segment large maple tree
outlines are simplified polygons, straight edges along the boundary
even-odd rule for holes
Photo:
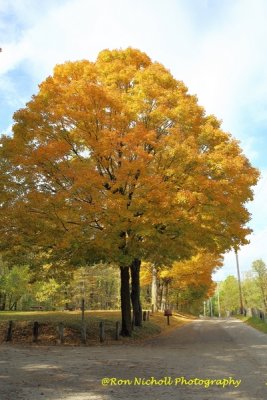
[[[17,111],[14,116],[13,136],[2,138],[1,157],[6,167],[5,178],[9,183],[0,189],[12,197],[9,201],[9,220],[15,228],[10,230],[7,223],[2,227],[4,237],[13,245],[27,241],[28,245],[61,253],[65,251],[68,256],[87,261],[97,259],[115,262],[121,267],[122,289],[122,334],[131,335],[131,318],[129,268],[132,276],[132,301],[136,323],[141,322],[141,305],[139,299],[139,281],[140,259],[164,263],[193,256],[199,247],[218,254],[246,241],[249,214],[245,206],[247,201],[252,199],[252,186],[256,184],[258,174],[241,151],[238,142],[220,128],[220,122],[213,116],[206,116],[203,108],[198,105],[196,97],[189,95],[184,84],[176,80],[167,69],[138,50],[129,48],[125,50],[102,50],[95,62],[83,61],[69,62],[56,66],[53,74],[40,84],[38,92],[24,108]],[[7,208],[2,202],[2,211]]]

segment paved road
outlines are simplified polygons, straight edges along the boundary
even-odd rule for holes
[[[250,400],[267,399],[267,335],[260,333],[237,320],[197,320],[175,331],[170,335],[148,341],[140,346],[134,345],[86,347],[18,347],[7,345],[0,345],[0,400],[64,400],[131,400],[135,399],[154,400],[178,400],[235,399]],[[100,380],[105,377],[114,378],[111,385],[103,386]]]

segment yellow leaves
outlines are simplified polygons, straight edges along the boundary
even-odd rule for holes
[[[172,287],[183,288],[191,285],[198,286],[205,284],[209,285],[211,282],[211,275],[213,271],[222,266],[222,258],[218,255],[210,253],[204,252],[200,252],[188,260],[178,262],[174,262],[171,269],[167,269],[161,272],[161,277],[167,277],[172,278]]]
[[[36,162],[41,161],[48,159],[55,161],[53,160],[61,160],[69,154],[71,147],[66,141],[61,140],[57,140],[57,141],[54,140],[49,142],[46,146],[39,146],[35,152],[34,153],[33,157],[35,157]]]
[[[76,81],[80,81],[84,79],[88,80],[88,82],[96,82],[97,75],[95,69],[94,63],[90,62],[86,60],[80,60],[82,61],[70,62],[66,62],[60,65],[56,65],[53,72],[53,79],[62,85],[68,85]],[[43,87],[40,85],[41,89]]]
[[[182,190],[178,192],[176,196],[178,206],[179,205],[183,206],[188,206],[188,208],[192,207],[196,205],[198,201],[198,197],[197,194],[188,190]]]
[[[161,270],[159,274],[159,277],[163,279],[169,278],[173,278],[173,275],[170,270],[166,269],[165,270]]]
[[[152,264],[148,262],[142,262],[140,272],[140,285],[143,286],[150,285],[152,281]]]
[[[145,70],[139,71],[136,75],[136,86],[132,91],[133,97],[138,98],[144,102],[144,99],[146,99],[149,105],[149,99],[157,99],[158,104],[163,108],[163,105],[167,106],[173,105],[171,99],[176,97],[171,93],[176,87],[176,80],[172,76],[161,64],[157,63],[150,64]]]
[[[126,91],[131,88],[132,82],[135,76],[136,71],[145,69],[151,62],[148,56],[140,51],[130,48],[123,51],[117,50],[109,51],[111,50],[105,50],[99,53],[96,63],[96,67],[101,80],[105,85],[113,87],[120,90]]]
[[[42,268],[46,273],[50,271],[49,270],[54,266],[50,263],[45,263],[47,264],[43,264]]]
[[[256,183],[258,174],[242,153],[237,142],[220,129],[220,122],[213,116],[206,117],[195,96],[189,95],[184,84],[173,77],[168,70],[158,63],[152,63],[148,56],[138,50],[129,48],[125,50],[103,50],[94,63],[85,60],[65,63],[55,67],[54,74],[42,83],[38,94],[21,110],[15,114],[14,137],[6,141],[5,153],[21,186],[25,203],[39,207],[43,214],[36,216],[36,222],[45,221],[43,225],[47,230],[51,224],[65,234],[59,239],[61,248],[70,246],[71,233],[80,241],[110,253],[118,251],[121,241],[120,232],[128,232],[128,251],[133,255],[162,260],[169,257],[173,259],[192,255],[196,248],[203,247],[212,252],[229,249],[234,240],[244,241],[247,231],[244,227],[250,217],[243,206],[252,195],[250,187]],[[189,270],[196,262],[192,260]]]

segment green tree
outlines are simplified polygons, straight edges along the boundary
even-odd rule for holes
[[[263,260],[259,259],[260,260],[255,260],[252,264],[252,270],[255,275],[255,282],[259,289],[261,294],[262,304],[266,312],[267,310],[267,268]]]
[[[239,307],[240,302],[239,299],[239,291],[238,282],[236,278],[234,276],[230,275],[220,284],[220,296],[221,310],[224,314],[228,311],[232,312],[236,311]]]
[[[85,306],[91,310],[102,309],[119,309],[119,283],[120,283],[118,267],[114,265],[97,264],[92,266],[81,267],[74,272],[73,278],[65,288],[66,294],[66,302],[70,304],[70,306],[80,307],[82,297],[85,301]]]
[[[4,273],[1,274],[0,281],[0,288],[1,296],[4,301],[2,300],[2,307],[3,311],[7,306],[9,310],[13,310],[17,309],[17,305],[19,301],[29,290],[30,286],[29,281],[30,283],[31,274],[28,266],[15,266],[10,269],[5,268]]]
[[[262,294],[257,283],[255,278],[255,274],[251,271],[246,272],[246,273],[242,282],[242,288],[244,300],[245,307],[248,308],[255,308],[262,309],[263,305]]]
[[[62,287],[55,279],[51,278],[47,279],[49,280],[36,282],[32,285],[32,290],[34,299],[39,303],[41,303],[45,304],[48,308],[52,309],[57,306],[64,304],[64,292]]]

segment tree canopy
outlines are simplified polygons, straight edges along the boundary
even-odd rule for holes
[[[258,174],[243,154],[237,142],[220,129],[220,122],[213,116],[206,116],[203,109],[197,103],[196,97],[189,95],[183,83],[176,80],[160,63],[154,63],[142,52],[130,48],[125,50],[101,51],[95,63],[87,61],[67,62],[55,67],[53,76],[48,77],[39,87],[39,91],[25,107],[14,114],[13,137],[3,137],[2,157],[7,167],[5,178],[13,185],[12,220],[29,239],[29,243],[82,251],[98,248],[110,260],[127,262],[136,257],[164,259],[168,253],[173,259],[194,254],[196,246],[219,252],[227,250],[237,242],[244,243],[246,234],[250,231],[246,226],[249,216],[244,204],[252,197],[251,186],[255,184]],[[10,225],[6,224],[10,241]]]
[[[217,255],[246,242],[246,236],[250,231],[246,225],[250,217],[245,203],[253,198],[252,187],[257,183],[258,173],[242,152],[237,141],[221,129],[219,121],[213,116],[207,116],[195,97],[189,94],[183,82],[176,80],[166,68],[157,62],[152,62],[146,54],[136,49],[129,48],[125,50],[105,50],[99,53],[95,63],[84,60],[57,65],[52,75],[39,85],[39,90],[25,106],[14,114],[13,136],[1,138],[2,185],[1,190],[1,213],[2,249],[28,249],[38,252],[46,251],[57,259],[64,260],[70,264],[103,260],[126,266],[139,259],[166,264],[192,257],[203,251]]]

